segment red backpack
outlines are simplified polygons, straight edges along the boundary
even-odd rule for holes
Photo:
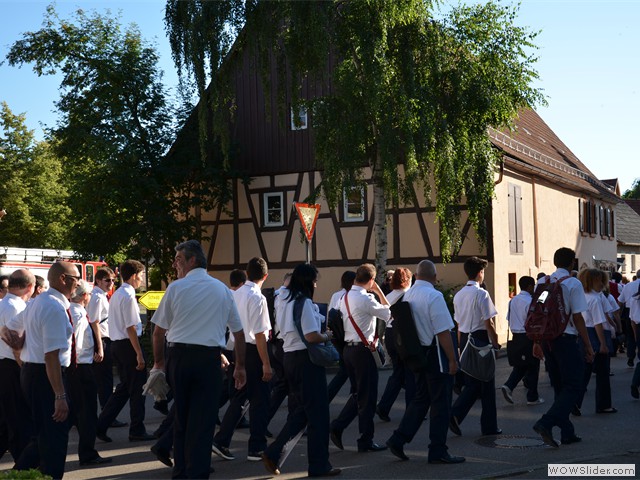
[[[550,276],[546,276],[545,282],[537,285],[530,305],[525,323],[525,330],[528,338],[534,341],[546,341],[554,339],[561,335],[564,331],[570,319],[569,313],[565,311],[565,306],[561,284],[569,275],[559,279],[555,282],[550,282]]]

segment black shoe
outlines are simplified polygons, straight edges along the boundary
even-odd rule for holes
[[[110,427],[113,428],[119,428],[123,427],[128,426],[128,423],[126,422],[122,422],[116,419],[111,423]]]
[[[443,457],[436,459],[430,459],[427,461],[431,464],[453,464],[462,463],[466,461],[465,457],[456,456],[452,456],[448,453],[443,456]]]
[[[235,457],[230,451],[228,448],[214,442],[212,445],[212,452],[224,459],[230,461],[235,459]]]
[[[335,446],[341,450],[345,450],[342,441],[342,430],[332,429],[330,431],[330,438],[332,442]]]
[[[106,430],[105,432],[96,432],[96,438],[106,443],[111,443],[113,440],[106,434]]]
[[[582,441],[582,437],[578,436],[574,434],[572,437],[566,439],[562,439],[561,442],[564,445],[572,444],[573,443],[577,443]]]
[[[169,414],[168,405],[168,401],[166,400],[161,400],[163,401],[158,401],[154,403],[153,408],[159,412],[166,416]]]
[[[403,451],[403,446],[400,446],[395,444],[389,440],[386,443],[386,444],[390,452],[394,455],[400,459],[405,461],[410,459],[409,458]]]
[[[638,387],[633,385],[631,387],[631,396],[636,399],[639,399],[640,397],[640,391]]]
[[[374,452],[383,451],[387,449],[387,446],[383,445],[380,445],[376,443],[371,443],[370,445],[364,446],[358,446],[358,452],[362,453],[367,452]]]
[[[553,436],[550,430],[545,427],[540,423],[536,423],[533,427],[533,430],[540,435],[542,439],[545,444],[555,448],[559,447],[558,443],[554,440]]]
[[[173,465],[172,461],[168,452],[160,448],[155,445],[153,445],[150,449],[150,450],[156,457],[159,461],[168,467],[173,467]]]
[[[617,413],[618,411],[617,409],[613,407],[608,407],[610,408],[601,409],[596,411],[596,413],[600,414],[605,413]]]
[[[462,434],[457,418],[453,415],[450,419],[449,424],[449,428],[451,432],[458,436],[461,436]]]
[[[263,453],[262,451],[257,452],[253,452],[249,451],[247,455],[247,460],[250,461],[262,461],[262,457]]]
[[[110,463],[112,462],[112,458],[106,458],[102,457],[98,456],[90,460],[84,461],[80,461],[79,464],[81,467],[84,466],[92,466],[105,464]]]
[[[263,452],[261,456],[262,461],[267,471],[274,475],[278,475],[280,474],[280,470],[278,468],[276,463],[271,459]]]
[[[376,413],[381,420],[385,422],[390,422],[391,419],[390,419],[389,415],[382,412],[380,408],[378,407],[376,407]]]
[[[312,477],[330,477],[339,475],[341,473],[341,469],[335,468],[333,468],[327,472],[319,474],[310,474],[307,476]]]
[[[629,358],[627,364],[630,368],[634,367],[634,360],[633,358]]]
[[[483,436],[487,436],[498,435],[502,434],[503,430],[499,428],[492,432],[482,433]]]
[[[137,435],[129,435],[129,442],[148,441],[155,440],[156,438],[151,434],[149,434],[145,432],[145,433]]]
[[[575,404],[572,408],[571,413],[572,415],[577,416],[581,416],[581,412],[580,408],[576,405]]]

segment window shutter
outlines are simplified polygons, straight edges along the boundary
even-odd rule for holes
[[[523,253],[523,237],[522,214],[522,203],[521,186],[510,184],[508,186],[508,211],[509,233],[509,248],[511,254],[518,254]]]

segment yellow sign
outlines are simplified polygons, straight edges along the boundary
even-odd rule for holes
[[[157,310],[161,300],[163,298],[165,291],[148,291],[139,297],[139,303],[145,307],[149,310]]]

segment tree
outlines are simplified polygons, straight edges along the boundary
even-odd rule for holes
[[[624,191],[623,198],[630,199],[640,199],[640,178],[636,178],[630,190]]]
[[[70,201],[75,223],[71,238],[74,249],[89,256],[99,254],[112,258],[118,255],[152,258],[159,263],[164,279],[169,271],[175,243],[184,238],[199,235],[190,210],[198,199],[190,196],[185,204],[183,190],[195,173],[188,165],[168,162],[166,154],[177,129],[174,119],[178,116],[161,81],[162,73],[157,67],[158,57],[154,48],[143,40],[135,24],[123,29],[118,18],[78,10],[70,21],[59,18],[53,6],[48,6],[43,26],[39,31],[27,33],[11,46],[7,58],[11,66],[31,63],[38,76],[61,72],[60,99],[56,103],[61,119],[48,132],[56,153],[65,160],[65,173],[72,180]],[[201,170],[202,180],[207,181],[213,173]]]
[[[223,58],[227,43],[217,40],[224,25],[238,25],[241,14],[247,34],[239,36],[233,49],[252,48],[258,53],[266,79],[272,56],[280,67],[277,82],[281,91],[291,85],[294,106],[305,103],[313,109],[317,165],[323,170],[322,191],[332,208],[337,204],[345,187],[364,183],[364,167],[370,168],[373,183],[376,261],[379,271],[386,269],[386,207],[414,201],[414,187],[421,187],[426,197],[434,202],[440,229],[440,249],[444,259],[455,256],[461,244],[460,205],[466,203],[470,219],[481,240],[486,241],[486,222],[493,194],[494,169],[500,158],[487,137],[487,127],[501,128],[510,126],[519,109],[545,102],[541,93],[529,85],[538,76],[533,67],[536,59],[526,53],[534,47],[535,33],[516,25],[517,7],[502,6],[493,1],[472,7],[461,6],[437,17],[433,2],[418,0],[360,0],[325,2],[246,2],[243,10],[230,11],[225,20],[205,25],[170,15],[186,3],[168,0],[166,21],[173,38],[176,30],[191,36],[202,35],[211,41],[183,50],[172,44],[178,67],[186,65],[195,76],[202,78],[203,57]],[[303,78],[320,81],[329,74],[332,85],[331,96],[315,99],[299,99]],[[212,79],[224,73],[216,64],[210,63]],[[203,34],[201,28],[214,30]],[[192,5],[190,15],[197,16]]]
[[[70,210],[66,205],[68,194],[60,160],[55,156],[46,142],[36,142],[34,132],[26,127],[24,114],[14,115],[6,102],[2,102],[0,113],[0,185],[0,201],[8,213],[0,227],[0,243],[4,245],[26,247],[56,248],[61,249],[69,247]]]

